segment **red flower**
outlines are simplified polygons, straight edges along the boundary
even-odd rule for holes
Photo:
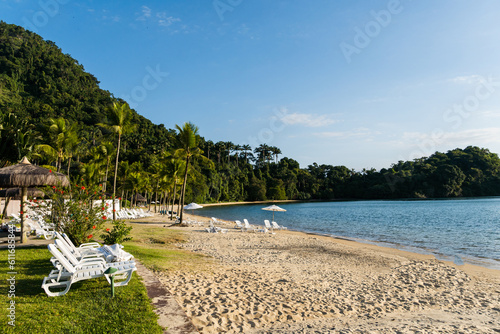
[[[96,229],[96,228],[95,224],[92,228],[95,229]]]
[[[103,212],[105,209],[103,206],[102,208]]]
[[[121,197],[119,197],[119,200],[121,200]]]
[[[103,198],[101,197],[103,196],[99,196],[99,199]]]
[[[52,173],[52,170],[49,170],[49,173]]]
[[[51,187],[54,189],[56,189],[56,186]]]
[[[115,208],[114,210],[113,208],[113,212],[116,212]]]
[[[89,239],[93,237],[92,233],[91,236],[90,234],[87,238]]]
[[[102,187],[102,184],[99,184],[99,187]]]
[[[102,219],[105,220],[108,218],[105,216],[103,216]]]
[[[108,228],[106,228],[106,231],[109,232],[111,230]]]
[[[83,190],[85,190],[85,187],[83,186],[80,188]]]

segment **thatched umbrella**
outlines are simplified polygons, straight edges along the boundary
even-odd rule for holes
[[[54,172],[48,169],[32,165],[25,156],[20,163],[8,167],[0,168],[0,187],[13,188],[22,187],[21,212],[21,243],[26,242],[26,236],[24,232],[24,218],[25,214],[24,203],[27,199],[27,187],[46,186],[58,186],[65,187],[69,186],[69,181],[65,174]]]

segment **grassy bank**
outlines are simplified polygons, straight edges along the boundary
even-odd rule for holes
[[[157,323],[157,317],[153,310],[145,288],[136,273],[127,286],[115,288],[115,298],[110,298],[110,286],[104,278],[86,280],[73,284],[70,291],[64,296],[58,297],[48,297],[41,287],[43,279],[53,268],[50,261],[51,255],[45,246],[38,248],[22,248],[16,249],[15,278],[15,298],[9,298],[6,280],[11,276],[6,273],[10,271],[6,263],[8,250],[4,249],[0,250],[0,254],[3,264],[1,270],[2,293],[0,299],[2,306],[2,316],[0,322],[0,332],[5,333],[147,333],[162,333],[162,329]],[[15,327],[8,325],[7,309],[11,299],[15,301]]]
[[[180,268],[197,270],[210,264],[211,260],[206,256],[178,249],[174,244],[185,242],[185,235],[183,231],[155,226],[148,226],[148,224],[136,224],[132,223],[133,228],[132,232],[133,240],[124,243],[125,249],[141,261],[148,268],[155,271],[174,271]]]

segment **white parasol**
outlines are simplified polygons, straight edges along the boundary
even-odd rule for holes
[[[273,219],[272,219],[274,222],[274,212],[285,212],[286,210],[280,207],[275,205],[273,205],[263,208],[262,209],[262,210],[271,211],[273,212]]]

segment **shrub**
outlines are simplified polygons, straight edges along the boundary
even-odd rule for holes
[[[124,221],[117,221],[119,220],[113,222],[113,228],[111,229],[107,228],[105,234],[100,235],[105,244],[109,245],[116,244],[120,244],[126,241],[132,240],[132,237],[129,237],[130,233],[132,229],[132,226],[127,226]]]
[[[73,184],[69,190],[56,187],[49,187],[44,190],[45,194],[52,200],[43,201],[39,201],[34,209],[41,215],[48,224],[54,225],[56,230],[67,234],[73,242],[77,245],[90,241],[98,230],[102,228],[104,222],[107,218],[100,207],[94,205],[96,198],[98,198],[100,189],[96,186],[89,187]]]

